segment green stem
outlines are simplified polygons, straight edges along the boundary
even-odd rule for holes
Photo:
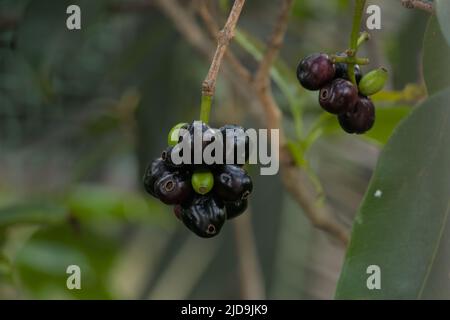
[[[210,115],[212,103],[212,96],[202,95],[201,103],[200,118],[201,121],[206,124],[209,122]]]
[[[370,40],[370,35],[367,31],[363,31],[365,32],[361,33],[357,41],[357,48],[359,49],[363,43],[364,43],[369,40]]]
[[[346,57],[338,56],[333,56],[332,54],[331,58],[334,63],[342,63],[351,64],[366,65],[370,63],[370,60],[367,58]]]
[[[358,49],[358,42],[360,29],[366,0],[356,0],[353,19],[353,23],[351,35],[350,40],[350,49],[348,52],[350,57],[355,57],[357,53]],[[355,63],[350,63],[348,70],[348,75],[354,85],[357,85],[355,73]]]

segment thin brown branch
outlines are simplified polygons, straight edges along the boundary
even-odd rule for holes
[[[249,208],[243,215],[233,221],[233,227],[234,225],[236,249],[238,257],[242,299],[250,300],[256,300],[265,299],[265,292],[263,276],[258,257],[251,220],[252,213]]]
[[[202,0],[199,6],[199,13],[204,23],[211,38],[218,41],[218,36],[220,31],[218,26],[215,20],[212,16],[208,7],[208,0]],[[242,65],[242,64],[232,52],[229,48],[225,53],[225,59],[230,65],[241,79],[247,82],[251,81],[252,77],[250,73],[246,67]]]
[[[283,43],[288,24],[290,14],[293,3],[293,0],[282,0],[280,12],[274,27],[264,56],[260,63],[258,70],[255,77],[257,83],[266,82],[269,78],[270,69],[274,62]]]
[[[282,180],[285,187],[295,200],[303,209],[308,218],[314,226],[329,233],[339,240],[345,245],[348,243],[348,234],[345,228],[333,218],[327,207],[318,205],[318,195],[312,190],[315,190],[311,184],[307,175],[299,168],[295,164],[292,154],[287,148],[285,134],[282,125],[282,117],[280,109],[273,96],[270,84],[270,70],[282,45],[287,27],[289,15],[292,5],[292,0],[283,0],[282,7],[267,47],[266,53],[261,62],[253,84],[254,89],[265,113],[268,129],[279,129],[280,143],[280,161]]]
[[[425,11],[432,14],[434,13],[434,10],[433,3],[430,2],[425,0],[401,0],[403,6],[410,9],[417,9]]]
[[[215,53],[208,73],[203,83],[202,88],[202,96],[214,96],[217,78],[219,72],[223,57],[231,39],[234,37],[234,31],[243,7],[245,0],[235,0],[235,1],[229,15],[224,27],[219,33],[218,38],[218,43],[217,48]]]
[[[201,29],[192,17],[186,13],[176,0],[155,0],[155,2],[163,12],[174,24],[176,28],[185,38],[191,45],[201,51],[201,53],[207,56],[210,56],[210,51],[211,47],[208,40]]]

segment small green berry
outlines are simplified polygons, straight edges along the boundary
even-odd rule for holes
[[[388,79],[388,71],[384,68],[379,68],[368,73],[362,78],[359,84],[359,92],[365,96],[369,96],[373,95],[377,93],[383,89]]]
[[[186,123],[179,123],[173,127],[170,131],[168,135],[168,145],[172,147],[173,147],[178,144],[179,140],[179,130],[182,129],[187,129],[189,125]]]
[[[193,187],[196,193],[203,195],[207,194],[210,190],[211,191],[214,185],[214,179],[213,174],[209,171],[197,171],[192,175],[191,182]]]

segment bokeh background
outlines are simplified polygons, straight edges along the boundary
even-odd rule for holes
[[[225,224],[219,237],[206,240],[192,234],[175,218],[170,208],[145,195],[141,179],[146,164],[159,155],[166,145],[168,131],[175,123],[192,121],[198,117],[202,81],[211,62],[189,44],[151,0],[122,1],[0,0],[0,298],[39,299],[230,299],[253,298],[296,299],[332,299],[343,260],[344,248],[327,234],[312,227],[300,208],[283,189],[279,176],[259,176],[258,166],[248,168],[255,183],[249,213]],[[349,230],[370,178],[382,145],[378,142],[337,132],[318,139],[308,153],[308,159],[321,181],[334,214]],[[382,29],[372,31],[372,39],[361,52],[372,60],[372,68],[382,65],[390,70],[389,92],[403,94],[406,88],[414,88],[414,99],[395,100],[406,112],[419,101],[422,82],[420,67],[422,37],[426,27],[427,15],[418,11],[404,9],[398,0],[371,0],[382,7]],[[350,32],[353,2],[348,0],[296,0],[281,57],[295,81],[295,67],[301,58],[313,52],[336,52],[345,50]],[[211,122],[216,127],[230,122],[257,128],[264,126],[250,100],[225,76],[221,74]],[[278,1],[247,1],[238,29],[256,41],[266,41],[277,13]],[[321,113],[315,93],[301,91],[304,127],[310,126]],[[66,27],[66,7],[77,3],[82,9],[82,30],[69,32]],[[275,96],[283,111],[284,123],[290,135],[294,135],[295,117],[281,91],[274,85]],[[72,264],[80,265],[82,272],[82,290],[68,290],[66,268]],[[241,39],[232,44],[233,51],[251,70],[258,66]],[[223,24],[231,1],[210,0],[219,24]],[[195,15],[196,1],[179,0],[188,15]]]

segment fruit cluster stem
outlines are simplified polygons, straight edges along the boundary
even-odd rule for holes
[[[206,124],[209,122],[210,114],[212,106],[212,96],[206,95],[202,95],[200,113],[200,121],[201,121]]]
[[[202,121],[203,121],[202,117],[209,119],[209,115],[211,108],[211,101],[215,93],[216,83],[222,61],[230,41],[234,36],[235,29],[243,7],[245,0],[235,0],[224,27],[218,34],[217,47],[214,55],[207,75],[202,85],[202,94],[201,117]],[[209,100],[205,98],[209,96]]]
[[[352,58],[352,57],[356,57],[358,50],[358,43],[360,30],[364,9],[367,0],[356,0],[353,19],[353,23],[351,35],[350,40],[350,50],[348,50],[348,56]],[[355,73],[355,63],[349,63],[348,75],[353,84],[357,85]]]

